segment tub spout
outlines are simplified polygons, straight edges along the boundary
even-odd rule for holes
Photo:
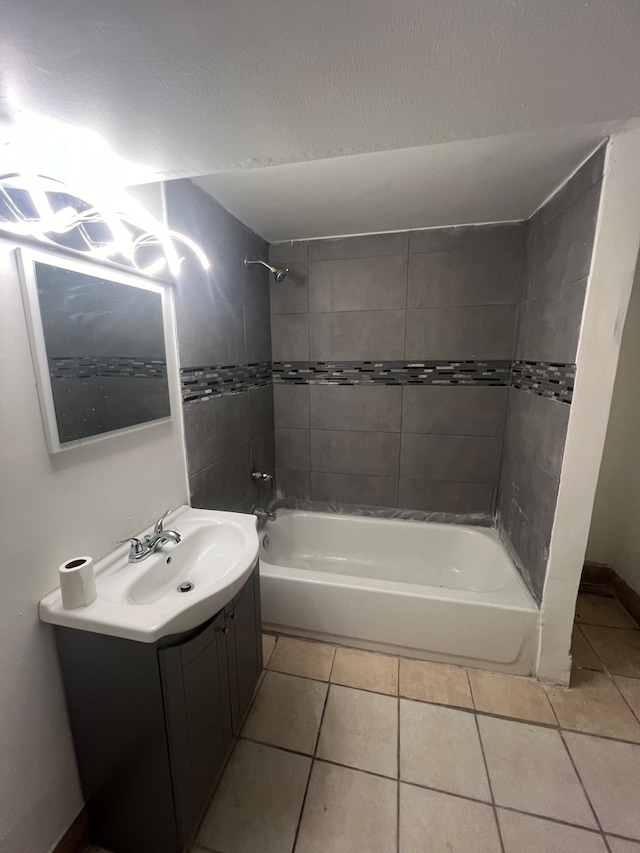
[[[258,528],[260,528],[268,521],[275,521],[276,517],[275,511],[269,511],[261,507],[255,506],[251,512],[257,517],[258,521]]]

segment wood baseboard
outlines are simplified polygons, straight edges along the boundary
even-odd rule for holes
[[[63,836],[54,850],[54,853],[85,853],[90,844],[88,817],[86,810],[83,808]]]
[[[621,604],[634,619],[640,624],[640,594],[633,589],[618,575],[613,570],[611,573],[611,580],[617,596]]]
[[[581,579],[581,583],[597,585],[603,585],[611,582],[611,577],[612,571],[609,565],[593,562],[585,562],[583,568]]]

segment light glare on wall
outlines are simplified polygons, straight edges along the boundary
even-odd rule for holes
[[[5,135],[0,156],[0,231],[69,249],[94,258],[124,264],[148,275],[156,275],[167,268],[172,275],[177,275],[184,257],[178,250],[187,249],[206,271],[210,265],[202,249],[186,235],[168,229],[126,191],[124,181],[128,185],[150,179],[151,170],[122,162],[98,134],[23,112]]]

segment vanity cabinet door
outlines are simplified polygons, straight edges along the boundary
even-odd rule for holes
[[[259,570],[257,566],[246,584],[230,605],[225,608],[225,614],[229,628],[228,636],[229,642],[229,674],[233,731],[238,736],[242,722],[247,711],[262,667],[261,624],[259,585]]]
[[[213,792],[232,741],[228,683],[227,658],[227,626],[221,613],[198,634],[177,646],[159,650],[162,674],[168,737],[177,810],[182,842],[189,843]]]

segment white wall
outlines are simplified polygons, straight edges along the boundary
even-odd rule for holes
[[[38,621],[37,602],[46,593],[57,586],[57,566],[68,556],[87,553],[97,558],[112,550],[115,542],[147,526],[166,509],[187,502],[186,474],[180,416],[177,421],[49,457],[46,449],[12,243],[0,240],[0,541],[2,545],[0,593],[0,850],[4,853],[44,853],[52,848],[81,808],[82,803],[51,629]],[[175,351],[172,340],[166,342]]]
[[[570,640],[576,599],[586,548],[601,459],[604,445],[622,334],[640,246],[640,131],[634,130],[613,136],[608,147],[590,274],[588,282],[577,357],[577,374],[570,414],[541,612],[540,644],[537,669],[539,679],[568,684],[570,669]]]
[[[640,262],[636,269],[636,274],[623,334],[603,457],[600,471],[587,550],[587,559],[611,565],[633,589],[640,593]]]

